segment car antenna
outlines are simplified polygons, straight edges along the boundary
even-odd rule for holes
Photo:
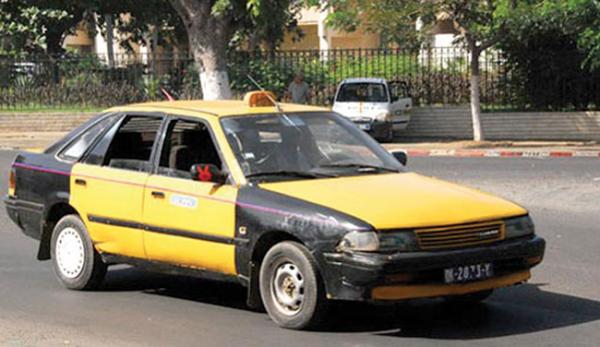
[[[283,113],[283,111],[280,105],[276,100],[271,97],[269,93],[265,93],[265,96],[275,105],[277,112]],[[253,77],[248,74],[246,75],[251,82],[262,91],[266,91],[265,90]]]

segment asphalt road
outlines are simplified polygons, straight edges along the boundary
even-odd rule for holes
[[[3,208],[0,212],[0,346],[241,346],[319,346],[324,345],[363,346],[599,346],[600,335],[600,159],[452,158],[409,158],[409,168],[414,171],[466,184],[504,196],[529,208],[536,222],[537,230],[548,242],[546,260],[534,273],[529,284],[497,291],[487,303],[473,307],[450,307],[436,300],[423,300],[391,306],[343,305],[336,307],[328,329],[317,332],[296,332],[277,328],[264,313],[252,312],[244,307],[244,291],[241,287],[202,280],[153,274],[123,267],[110,270],[104,290],[94,292],[76,292],[63,289],[54,278],[49,263],[35,261],[36,242],[22,235],[8,219]],[[6,191],[6,174],[14,153],[0,152],[0,190]]]

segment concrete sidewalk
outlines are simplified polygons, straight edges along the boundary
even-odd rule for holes
[[[486,141],[482,142],[466,141],[449,141],[413,140],[409,142],[399,142],[403,140],[399,138],[397,143],[383,144],[387,150],[403,150],[408,152],[409,156],[446,156],[469,157],[580,157],[595,157],[600,158],[600,142],[563,142],[533,141]],[[0,149],[20,149],[40,151],[47,147],[66,133],[63,132],[9,132],[0,134]]]
[[[407,152],[409,156],[445,156],[468,157],[595,157],[600,158],[600,143],[596,142],[575,142],[553,141],[485,141],[481,142],[469,141],[425,141],[399,143],[383,144],[390,151],[402,150]]]
[[[0,149],[14,149],[37,150],[42,150],[59,139],[67,133],[63,132],[49,132],[4,132],[0,133]]]

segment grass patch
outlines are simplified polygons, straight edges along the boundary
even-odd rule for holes
[[[23,105],[5,109],[0,107],[0,115],[5,114],[12,115],[10,114],[35,113],[49,113],[72,112],[99,112],[107,108],[104,107],[84,106],[79,106],[75,105],[71,106],[55,106],[33,105]]]

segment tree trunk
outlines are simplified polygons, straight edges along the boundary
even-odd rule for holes
[[[203,96],[204,100],[227,99],[232,97],[227,70],[227,47],[234,30],[233,18],[229,15],[216,15],[212,13],[212,1],[184,0],[171,0],[171,3],[184,22],[188,34],[190,49],[196,63],[200,68],[200,78]]]
[[[114,68],[115,64],[114,47],[114,32],[113,19],[111,14],[105,14],[106,32],[107,55],[108,64],[110,68]]]
[[[197,65],[201,67],[200,72],[200,79],[203,97],[204,100],[232,99],[232,96],[227,69],[227,54],[225,45],[219,42],[215,42],[205,36],[202,41],[204,41],[201,46],[194,42],[194,38],[190,40],[194,59]],[[203,33],[195,37],[208,35]]]
[[[57,55],[62,53],[63,51],[62,45],[63,31],[59,30],[49,30],[45,33],[46,43],[46,53],[49,55]]]
[[[473,137],[474,141],[484,141],[484,135],[482,130],[481,119],[480,89],[480,80],[479,57],[481,52],[478,48],[471,46],[470,50],[471,54],[470,71],[470,101],[473,132]]]

